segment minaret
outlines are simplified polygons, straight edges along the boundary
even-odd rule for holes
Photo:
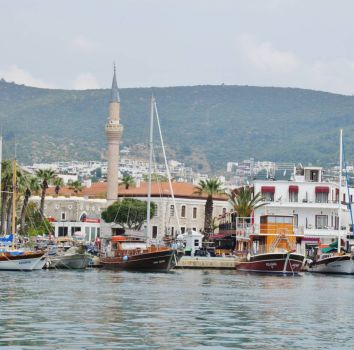
[[[119,153],[119,143],[120,143],[123,131],[123,127],[120,123],[120,101],[119,94],[116,77],[116,68],[114,64],[114,74],[112,83],[111,96],[109,106],[109,111],[108,120],[105,129],[108,145],[108,153],[107,184],[107,204],[109,205],[116,201],[118,196],[118,175]]]

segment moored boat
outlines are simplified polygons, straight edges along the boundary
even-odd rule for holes
[[[261,217],[260,231],[251,233],[247,239],[248,253],[245,259],[238,263],[236,267],[238,271],[265,273],[288,274],[296,274],[300,272],[305,258],[305,256],[297,251],[297,243],[300,243],[302,237],[294,235],[293,224],[293,216],[287,216],[265,215]]]
[[[178,261],[179,257],[177,250],[167,247],[149,246],[143,241],[129,237],[121,236],[113,236],[111,242],[112,250],[108,253],[112,256],[101,257],[101,264],[103,268],[110,269],[150,272],[163,272],[168,271],[175,267]]]
[[[43,257],[45,262],[44,252],[15,252],[7,251],[0,253],[0,270],[17,271],[26,271],[37,270],[40,266],[43,261]],[[44,264],[40,267],[42,268]]]
[[[90,259],[90,255],[85,252],[82,247],[70,247],[66,252],[49,257],[46,264],[46,268],[51,269],[85,269],[89,265]]]

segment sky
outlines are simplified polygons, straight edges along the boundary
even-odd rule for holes
[[[134,87],[202,85],[242,85],[295,87],[327,91],[349,95],[354,95],[354,1],[349,0],[153,0],[0,0],[0,77],[6,80],[37,87],[71,89],[108,88],[111,83],[113,62],[117,64],[118,83],[121,88]]]

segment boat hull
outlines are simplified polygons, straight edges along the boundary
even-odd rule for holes
[[[65,255],[50,257],[46,266],[47,268],[52,269],[84,269],[88,266],[90,259],[89,255],[85,254],[74,254],[72,255]]]
[[[127,260],[121,257],[111,257],[101,258],[101,263],[103,268],[107,269],[120,270],[138,271],[147,272],[159,272],[168,271],[172,269],[177,263],[177,252],[174,250],[170,250],[166,249],[168,250],[150,252],[134,255],[127,257]]]
[[[262,273],[281,274],[295,274],[299,273],[303,264],[304,260],[304,256],[299,254],[291,253],[290,254],[284,253],[272,253],[268,254],[263,254],[252,256],[249,261],[241,262],[236,266],[237,271],[252,272]]]
[[[15,271],[26,271],[37,270],[36,266],[40,266],[43,256],[44,258],[44,253],[30,253],[32,254],[16,255],[13,256],[9,255],[0,255],[0,270]]]
[[[353,256],[349,255],[342,256],[336,256],[325,258],[313,263],[309,267],[309,272],[321,273],[340,274],[354,274],[354,263]]]

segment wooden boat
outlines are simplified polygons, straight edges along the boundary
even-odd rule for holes
[[[296,244],[300,243],[301,237],[294,234],[293,227],[293,216],[287,216],[265,215],[261,217],[260,232],[250,234],[248,238],[248,253],[245,259],[240,262],[236,267],[237,271],[283,274],[297,274],[301,270],[305,256],[296,252]]]
[[[150,272],[166,272],[173,268],[177,264],[179,256],[176,249],[165,247],[151,246],[147,246],[144,241],[124,236],[113,236],[111,240],[112,250],[107,253],[112,256],[101,257],[101,264],[103,268],[110,269]]]
[[[35,270],[43,268],[42,262],[45,261],[44,252],[19,252],[9,251],[0,253],[0,270],[17,271],[28,271]]]

